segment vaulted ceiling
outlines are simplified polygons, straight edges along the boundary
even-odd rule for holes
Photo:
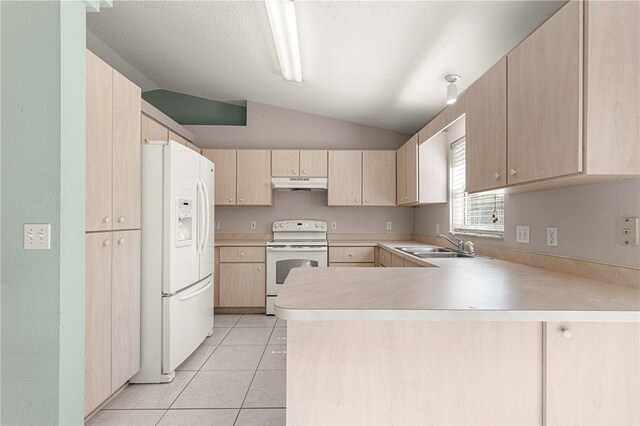
[[[407,133],[416,131],[444,107],[446,96],[445,74],[456,73],[464,76],[458,88],[463,90],[565,3],[563,1],[296,1],[296,6],[304,82],[300,85],[283,81],[265,7],[262,1],[115,1],[112,9],[88,15],[89,45],[109,46],[104,51],[119,57],[115,62],[124,61],[136,71],[131,77],[146,90],[159,88],[216,100],[248,100]]]

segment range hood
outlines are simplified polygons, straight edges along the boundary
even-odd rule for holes
[[[327,178],[316,178],[294,177],[289,178],[272,178],[272,188],[276,191],[327,191]]]

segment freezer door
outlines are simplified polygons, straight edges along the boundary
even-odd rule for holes
[[[200,210],[203,215],[200,225],[202,232],[200,252],[200,280],[207,276],[213,274],[214,264],[214,230],[215,226],[214,207],[215,200],[214,191],[215,186],[214,177],[214,164],[204,156],[200,156],[200,169],[201,199],[204,203],[206,208]]]
[[[169,219],[165,227],[168,231],[165,236],[165,248],[163,294],[173,294],[195,283],[200,280],[199,268],[198,233],[198,226],[200,209],[198,205],[199,171],[199,155],[187,147],[171,140],[166,150],[165,161],[165,194],[164,198],[165,218]]]
[[[162,340],[163,350],[162,362],[163,374],[168,374],[172,372],[188,357],[196,350],[213,328],[213,279],[209,277],[199,283],[172,296],[163,296],[163,336]]]

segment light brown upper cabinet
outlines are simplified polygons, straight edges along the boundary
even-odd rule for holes
[[[187,139],[170,130],[168,132],[170,141],[171,140],[173,140],[181,144],[186,146],[199,154],[201,154],[201,150],[195,145]]]
[[[275,177],[297,177],[300,173],[300,151],[296,150],[272,150],[271,154],[272,156],[271,160],[272,176]]]
[[[141,106],[141,89],[113,69],[113,189],[113,229],[140,229],[141,193],[141,146],[138,142],[140,138],[141,120],[140,110]]]
[[[561,9],[511,52],[507,55],[508,63],[508,150],[508,171],[507,184],[515,184],[576,173],[582,171],[582,119],[581,88],[583,81],[582,52],[582,1],[571,1]]]
[[[466,192],[475,192],[489,190],[505,186],[507,182],[507,167],[506,163],[507,147],[507,60],[505,56],[486,73],[472,84],[465,92],[466,104],[466,138],[465,142],[466,158]]]
[[[300,176],[307,177],[327,177],[327,164],[328,158],[326,150],[300,150],[300,164],[299,168],[300,172]]]
[[[203,151],[203,155],[214,163],[215,167],[215,205],[236,205],[236,169],[237,154],[236,150],[224,149],[207,149]]]
[[[416,134],[399,149],[397,153],[397,204],[400,205],[418,203],[418,135]]]
[[[142,114],[142,130],[141,132],[142,136],[141,143],[148,143],[153,140],[168,141],[169,139],[169,133],[168,129],[156,121],[146,115]]]
[[[271,186],[271,150],[237,150],[237,205],[272,205],[273,192]]]
[[[396,185],[395,181],[396,171],[396,151],[389,151],[367,150],[362,152],[362,206],[396,206]]]
[[[448,182],[449,168],[448,155],[450,148],[449,135],[454,132],[453,127],[464,124],[463,120],[459,119],[447,128],[447,132],[440,132],[426,141],[419,140],[418,153],[418,172],[416,177],[419,183],[418,188],[418,204],[441,203],[447,202],[448,198]]]
[[[86,231],[104,231],[114,229],[134,229],[140,227],[140,128],[140,89],[92,53],[87,50],[87,113],[86,168]]]
[[[328,206],[357,206],[362,204],[362,151],[357,151],[345,150],[343,151],[329,151],[328,170]]]

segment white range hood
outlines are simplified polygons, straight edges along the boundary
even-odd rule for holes
[[[289,178],[272,178],[272,188],[276,191],[327,191],[327,178],[316,178],[294,177]]]

